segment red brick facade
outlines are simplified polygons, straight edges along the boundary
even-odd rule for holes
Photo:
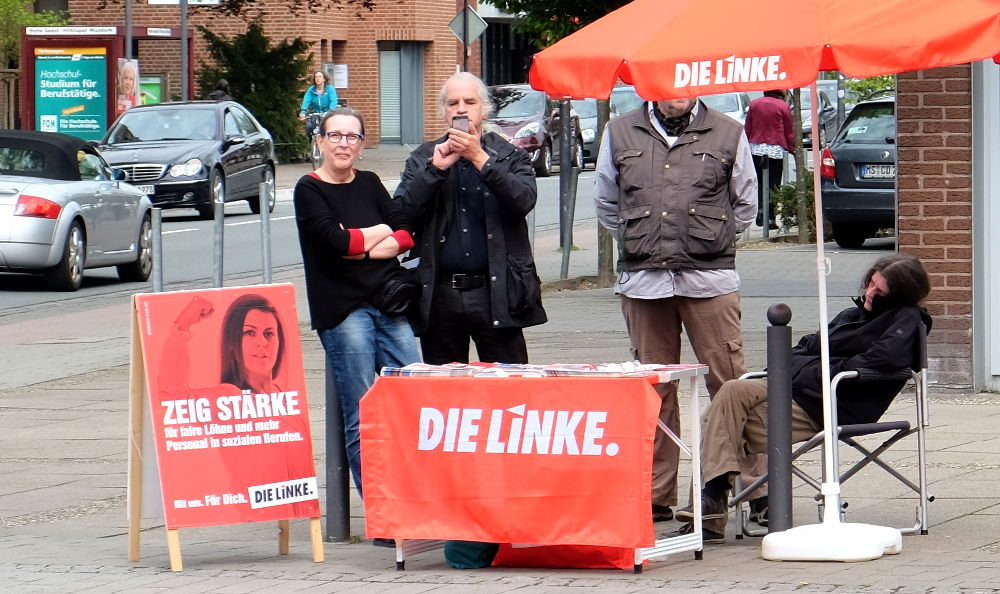
[[[930,274],[933,289],[928,300],[928,309],[935,319],[929,347],[931,379],[936,385],[969,388],[973,382],[972,356],[972,201],[972,118],[971,65],[964,65],[904,73],[897,77],[898,135],[898,238],[899,250],[921,258]]]
[[[447,25],[463,5],[463,0],[380,0],[373,11],[363,13],[363,20],[356,17],[352,8],[333,9],[317,14],[303,13],[295,16],[281,1],[265,1],[263,20],[265,33],[273,43],[300,36],[311,43],[315,70],[324,62],[347,64],[349,69],[349,89],[338,89],[338,94],[365,116],[370,144],[377,144],[380,135],[378,57],[379,42],[412,41],[425,43],[424,64],[424,139],[435,138],[444,127],[437,113],[437,96],[442,82],[462,64],[462,48]],[[166,75],[168,97],[180,96],[180,43],[176,40],[141,40],[138,55],[144,73],[161,73]],[[98,10],[99,0],[69,0],[69,11],[76,26],[124,25],[124,4],[110,4],[103,10]],[[229,37],[245,32],[247,21],[235,18],[214,17],[210,7],[191,7],[188,19],[190,29],[202,24],[216,34]],[[177,6],[164,6],[133,2],[133,22],[135,26],[179,27],[179,11]],[[207,58],[204,41],[199,32],[193,35],[195,68]],[[478,73],[480,61],[477,42],[469,59],[469,70]],[[192,89],[192,96],[197,99],[197,89]]]

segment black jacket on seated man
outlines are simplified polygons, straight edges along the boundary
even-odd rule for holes
[[[829,324],[830,377],[847,370],[869,369],[881,372],[894,372],[909,368],[916,369],[919,323],[923,322],[928,333],[933,323],[925,308],[908,306],[899,307],[890,302],[876,303],[871,312],[864,309],[860,301],[856,299],[857,307],[841,311]],[[837,413],[839,424],[875,423],[879,419],[905,384],[905,379],[886,381],[841,383],[837,396]],[[793,349],[791,365],[793,399],[818,425],[823,426],[822,388],[819,333],[814,333],[803,337]]]

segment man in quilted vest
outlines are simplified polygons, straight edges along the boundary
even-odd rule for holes
[[[635,358],[644,363],[671,364],[680,362],[682,326],[700,363],[710,366],[706,381],[709,394],[713,396],[725,381],[739,377],[745,371],[740,320],[739,276],[735,269],[736,236],[753,222],[757,212],[755,170],[742,124],[691,98],[648,102],[610,122],[603,137],[597,164],[596,207],[599,220],[617,239],[619,251],[617,289]],[[677,500],[676,478],[679,450],[663,432],[657,432],[654,447],[652,509],[654,521],[671,520]],[[681,430],[675,384],[658,386],[662,401],[659,418],[677,435]],[[755,475],[762,475],[767,464],[756,459]]]

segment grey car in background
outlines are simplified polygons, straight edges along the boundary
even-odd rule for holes
[[[641,106],[644,100],[637,94],[633,86],[629,85],[620,85],[613,88],[609,97],[610,109],[610,117],[613,118],[633,110]]]
[[[593,99],[583,99],[581,100],[571,100],[572,109],[573,109],[578,118],[583,144],[583,159],[584,163],[596,163],[599,146],[596,145],[598,120],[597,105],[597,100]]]
[[[93,145],[72,136],[38,131],[4,130],[0,132],[0,272],[43,273],[50,290],[75,291],[80,287],[85,269],[116,266],[119,277],[124,281],[141,282],[148,280],[152,267],[151,240],[151,203],[146,195],[123,181],[122,172],[113,170]]]
[[[743,92],[731,92],[719,94],[702,96],[701,99],[706,105],[732,118],[741,123],[745,123],[746,117],[751,100],[750,94]]]

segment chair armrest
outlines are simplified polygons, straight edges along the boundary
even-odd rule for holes
[[[858,374],[857,380],[862,382],[879,381],[904,381],[912,378],[912,371],[908,368],[891,372],[886,372],[870,369],[861,368],[857,370]]]

